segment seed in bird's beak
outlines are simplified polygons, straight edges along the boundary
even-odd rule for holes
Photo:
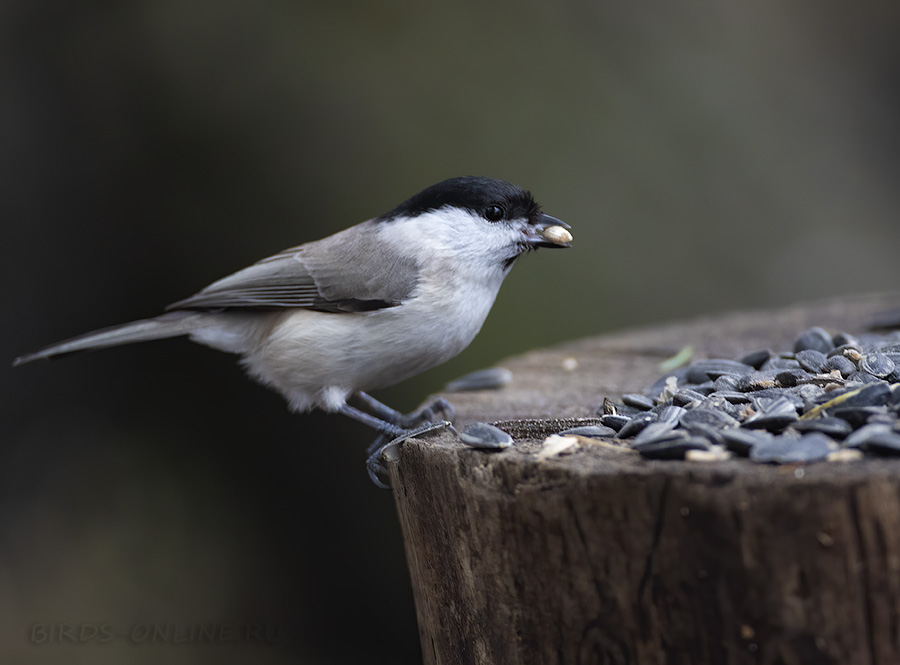
[[[548,241],[559,244],[572,242],[573,238],[572,234],[566,229],[561,226],[555,225],[548,227],[543,230],[542,235]]]

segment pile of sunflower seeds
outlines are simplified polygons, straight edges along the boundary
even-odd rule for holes
[[[735,359],[705,359],[663,375],[643,394],[625,394],[620,404],[605,400],[600,412],[602,424],[614,430],[619,440],[633,438],[632,447],[647,459],[722,459],[732,454],[748,457],[753,461],[775,463],[806,463],[825,460],[851,459],[867,454],[900,457],[900,330],[886,335],[864,335],[857,337],[844,333],[832,335],[816,326],[800,334],[795,340],[793,352],[776,354],[766,349]]]

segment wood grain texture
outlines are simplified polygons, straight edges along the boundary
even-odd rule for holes
[[[847,299],[769,312],[738,314],[579,341],[500,363],[514,372],[514,382],[505,390],[451,395],[462,424],[470,420],[540,419],[504,425],[516,438],[515,446],[497,454],[471,450],[447,434],[404,443],[398,463],[390,468],[414,589],[425,663],[778,664],[824,663],[883,664],[900,662],[900,461],[881,459],[791,467],[762,466],[737,459],[713,463],[643,461],[630,451],[585,441],[572,455],[537,461],[540,439],[577,419],[594,416],[603,397],[640,390],[659,375],[658,363],[691,343],[697,357],[731,357],[760,348],[787,349],[796,333],[812,325],[858,333],[874,313],[900,305],[897,295]]]

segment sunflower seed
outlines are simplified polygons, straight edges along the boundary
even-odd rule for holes
[[[843,332],[839,332],[832,336],[832,342],[835,347],[850,344],[859,346],[859,340],[854,336],[850,334]]]
[[[715,386],[713,381],[706,381],[702,383],[690,387],[693,389],[693,390],[703,395],[707,396],[715,392]]]
[[[744,392],[750,392],[764,389],[777,387],[776,380],[776,372],[764,372],[760,371],[752,374],[741,377],[738,384],[737,389]]]
[[[774,355],[769,349],[749,353],[739,359],[739,362],[750,366],[758,370],[768,359]]]
[[[691,425],[693,435],[709,440],[712,444],[719,445],[724,445],[723,433],[730,430],[721,430],[715,427],[698,422]]]
[[[823,434],[817,432],[804,435],[800,437],[778,436],[767,442],[756,445],[750,450],[749,456],[752,461],[766,463],[808,463],[826,460],[829,453],[837,449],[835,442]]]
[[[776,371],[796,369],[800,369],[800,364],[797,360],[779,357],[774,357],[765,362],[759,371]]]
[[[773,432],[779,432],[798,419],[796,408],[789,398],[783,396],[773,399],[764,405],[762,405],[759,413],[747,419],[741,426],[750,429],[763,429]]]
[[[866,425],[856,430],[846,437],[843,443],[846,448],[856,448],[865,449],[870,438],[883,433],[891,433],[891,427],[881,424]]]
[[[859,446],[862,450],[884,456],[896,456],[900,455],[900,433],[894,432],[889,430],[876,432],[867,437],[863,444]]]
[[[669,423],[655,422],[648,425],[636,435],[631,446],[638,451],[642,446],[677,439],[686,439],[689,435],[684,430],[675,430],[675,426]]]
[[[614,414],[607,414],[600,417],[601,425],[608,427],[617,432],[627,423],[629,422],[631,418],[627,416]]]
[[[826,353],[833,348],[833,344],[831,336],[826,331],[819,327],[812,327],[803,332],[795,339],[794,346],[794,352],[796,353],[804,350],[811,349]]]
[[[678,390],[673,397],[673,405],[686,406],[697,403],[703,402],[706,399],[704,395],[693,390],[683,388]]]
[[[545,228],[541,235],[548,241],[558,244],[563,244],[571,242],[573,238],[572,234],[568,230],[561,226],[557,225],[553,225]]]
[[[687,452],[691,450],[709,450],[710,445],[705,439],[694,437],[689,438],[667,441],[644,446],[638,451],[641,456],[648,459],[674,459],[683,460]]]
[[[495,426],[481,422],[474,422],[467,425],[459,435],[460,440],[471,447],[483,449],[502,449],[507,448],[512,445],[513,441],[512,437],[507,433]]]
[[[848,382],[853,382],[865,384],[872,384],[881,382],[882,380],[864,371],[855,371],[847,377]]]
[[[689,383],[701,384],[708,380],[714,380],[724,374],[744,375],[754,371],[753,367],[737,361],[725,359],[709,359],[696,362],[689,367],[686,379]]]
[[[445,388],[446,391],[451,392],[471,391],[478,390],[497,389],[509,384],[512,380],[512,374],[508,369],[502,368],[488,368],[467,374],[448,383]]]
[[[799,420],[790,426],[798,432],[820,432],[834,439],[843,439],[853,431],[852,426],[845,420],[836,417],[825,416],[808,420]]]
[[[733,403],[721,396],[714,394],[706,398],[703,402],[692,409],[693,410],[702,409],[718,411],[728,415],[737,420],[741,420],[745,407],[741,404]]]
[[[713,393],[712,397],[718,397],[724,399],[732,404],[743,404],[748,403],[752,400],[748,393],[736,391],[725,391],[723,390]]]
[[[851,361],[842,355],[837,355],[827,358],[825,368],[827,370],[839,370],[843,377],[847,377],[852,373],[857,371],[856,365]]]
[[[758,444],[770,441],[774,438],[772,434],[764,431],[735,428],[721,431],[721,435],[727,448],[736,453],[743,456],[747,456],[752,448]]]
[[[808,382],[812,379],[812,374],[800,368],[780,371],[776,375],[776,382],[783,387],[794,387],[800,384]]]
[[[769,388],[747,394],[758,409],[762,409],[776,399],[786,399],[792,403],[794,407],[798,409],[803,407],[805,403],[805,399],[800,392],[796,391],[799,386],[792,388]]]
[[[728,414],[714,409],[700,407],[686,411],[682,416],[679,424],[690,432],[694,424],[700,424],[712,426],[721,429],[738,426],[739,422]]]
[[[874,352],[864,355],[859,365],[859,369],[878,378],[882,379],[890,375],[895,370],[895,364],[889,357],[881,353]]]
[[[888,410],[882,413],[874,413],[870,415],[866,422],[868,424],[883,424],[892,426],[897,423],[898,417],[897,413]]]
[[[662,408],[657,411],[658,422],[667,423],[674,425],[677,425],[682,417],[687,411],[687,410],[682,407],[673,405],[669,405]]]
[[[587,425],[568,429],[558,432],[559,436],[573,435],[591,438],[611,438],[616,436],[616,430],[610,427],[601,425]]]
[[[629,438],[634,436],[648,425],[656,420],[655,414],[648,413],[635,416],[617,432],[617,438]]]
[[[622,400],[625,405],[644,411],[650,410],[654,405],[654,401],[646,396],[638,394],[626,394],[622,396]]]
[[[871,417],[874,416],[887,413],[887,409],[883,407],[857,406],[842,406],[829,410],[832,416],[845,420],[855,429],[857,429],[868,423]]]
[[[848,397],[848,399],[843,402],[842,406],[882,406],[888,404],[894,395],[889,384],[883,382],[879,382],[875,384],[867,385]]]
[[[825,371],[828,359],[823,352],[813,349],[808,349],[797,352],[796,358],[802,369],[815,374]]]
[[[738,375],[734,374],[723,374],[713,381],[716,392],[725,391],[736,391],[739,379]]]

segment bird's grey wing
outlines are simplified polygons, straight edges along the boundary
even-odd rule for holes
[[[348,312],[369,311],[398,305],[410,296],[418,280],[418,269],[415,262],[400,256],[396,250],[378,241],[377,230],[365,223],[323,239],[285,250],[211,284],[193,296],[170,305],[167,309],[286,308],[299,307],[332,312]]]

